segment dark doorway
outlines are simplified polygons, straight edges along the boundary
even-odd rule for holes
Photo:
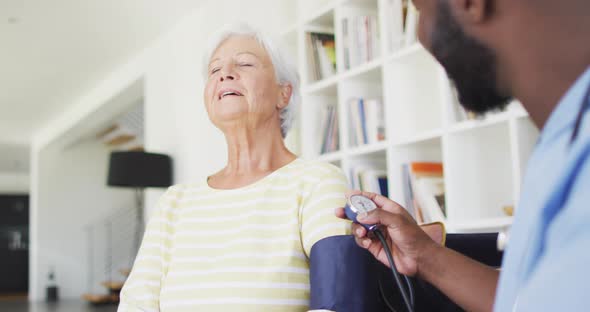
[[[0,296],[22,295],[28,293],[28,282],[29,274],[28,270],[29,254],[29,195],[0,195]]]

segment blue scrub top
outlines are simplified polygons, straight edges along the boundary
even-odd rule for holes
[[[534,151],[529,161],[524,181],[520,203],[517,209],[502,267],[494,310],[503,312],[508,311],[590,311],[590,218],[590,113],[587,96],[590,86],[590,68],[589,66],[564,96],[552,113],[543,129]],[[585,105],[577,136],[572,140],[578,114]]]

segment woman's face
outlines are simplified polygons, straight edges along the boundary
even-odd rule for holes
[[[242,123],[247,126],[257,126],[266,122],[279,121],[279,110],[288,104],[290,93],[290,86],[281,86],[277,81],[271,60],[265,49],[259,44],[255,38],[248,36],[232,36],[221,43],[212,55],[208,67],[208,77],[204,94],[205,105],[210,118],[215,125],[222,130],[227,126]]]

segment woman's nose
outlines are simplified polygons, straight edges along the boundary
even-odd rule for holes
[[[231,65],[227,65],[229,66],[225,66],[221,69],[220,76],[220,81],[231,80],[235,80],[236,77],[235,76],[233,69]]]
[[[229,73],[225,73],[221,75],[220,76],[220,81],[229,80],[234,80],[235,78],[233,74]]]

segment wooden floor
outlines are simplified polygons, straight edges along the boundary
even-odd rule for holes
[[[49,303],[41,302],[29,303],[26,299],[20,298],[0,298],[0,311],[5,312],[115,312],[117,308],[117,305],[94,306],[80,300],[63,300],[57,303]]]
[[[11,293],[9,294],[0,294],[0,302],[3,301],[11,301],[26,300],[28,296],[28,294],[26,293]]]

